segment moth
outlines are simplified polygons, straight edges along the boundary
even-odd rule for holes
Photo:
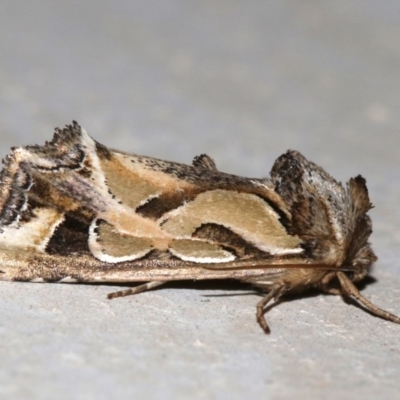
[[[9,281],[118,283],[146,282],[133,288],[109,294],[109,299],[137,293],[160,286],[167,282],[181,280],[234,279],[251,284],[266,294],[256,307],[257,321],[265,332],[269,334],[269,327],[264,317],[266,306],[273,299],[277,302],[284,294],[316,288],[324,292],[353,298],[372,314],[400,324],[400,318],[377,307],[362,296],[354,284],[364,278],[376,257],[367,240],[372,232],[370,217],[366,214],[371,207],[365,180],[360,176],[350,179],[344,187],[322,169],[295,151],[288,151],[275,161],[269,178],[251,179],[220,172],[211,158],[203,154],[194,158],[192,165],[185,165],[109,149],[92,139],[77,122],[56,130],[52,141],[45,144],[15,148],[3,161],[4,167],[0,174],[0,279]]]

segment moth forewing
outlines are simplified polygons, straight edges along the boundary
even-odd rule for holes
[[[266,333],[270,331],[264,317],[264,308],[271,299],[277,300],[287,292],[299,292],[314,287],[326,292],[353,297],[375,315],[399,323],[399,318],[378,308],[362,297],[352,282],[363,279],[376,258],[368,242],[372,229],[368,211],[371,207],[364,179],[359,176],[350,180],[345,188],[322,169],[306,159],[298,152],[289,151],[277,159],[271,171],[271,179],[249,179],[220,172],[211,158],[205,154],[195,157],[191,166],[108,149],[91,138],[75,121],[62,130],[57,129],[52,141],[42,146],[29,146],[14,149],[5,159],[0,178],[0,279],[18,281],[122,283],[131,282],[146,282],[135,288],[110,294],[109,298],[142,292],[175,280],[236,279],[252,284],[267,294],[257,306],[257,320]]]

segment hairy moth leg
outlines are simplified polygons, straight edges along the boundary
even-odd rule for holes
[[[337,272],[337,276],[341,286],[342,290],[342,294],[350,298],[353,298],[364,307],[373,314],[389,321],[394,322],[400,324],[400,318],[378,307],[365,298],[361,294],[351,280],[347,276],[344,272]]]
[[[109,299],[113,299],[115,298],[138,294],[157,287],[162,285],[166,283],[165,281],[152,281],[141,285],[125,290],[113,292],[108,294],[107,297]]]
[[[256,317],[257,321],[266,334],[270,334],[270,329],[264,315],[266,311],[265,308],[269,301],[274,298],[275,301],[277,301],[284,291],[284,286],[280,285],[274,285],[271,289],[269,293],[257,304],[256,309]]]

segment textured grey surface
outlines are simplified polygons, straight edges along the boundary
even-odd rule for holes
[[[375,207],[371,214],[374,222],[373,246],[380,258],[372,272],[377,281],[364,286],[363,293],[376,304],[400,314],[400,191],[399,187],[400,113],[400,3],[396,1],[267,1],[237,2],[217,0],[209,1],[37,1],[2,0],[0,18],[0,154],[4,157],[10,146],[43,142],[51,138],[53,129],[76,119],[99,141],[112,147],[188,163],[194,155],[204,152],[212,154],[221,170],[245,175],[266,176],[274,159],[288,148],[298,149],[342,181],[361,172],[366,177]],[[286,398],[398,399],[400,390],[400,326],[375,318],[334,296],[309,296],[282,303],[267,314],[273,333],[266,337],[255,322],[254,308],[259,297],[238,285],[184,285],[108,302],[105,295],[117,287],[100,286],[0,283],[0,399],[198,399]]]

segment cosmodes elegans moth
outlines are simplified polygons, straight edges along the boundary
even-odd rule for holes
[[[0,175],[0,279],[14,281],[49,282],[84,282],[107,283],[147,282],[132,289],[110,294],[109,298],[137,293],[176,280],[235,279],[252,284],[267,294],[257,305],[257,320],[265,332],[270,332],[264,317],[265,307],[271,299],[277,300],[287,292],[299,292],[312,288],[353,298],[373,314],[400,324],[400,318],[375,306],[361,295],[354,284],[364,278],[376,257],[368,242],[371,231],[371,221],[367,213],[371,206],[365,182],[361,176],[350,179],[345,188],[322,169],[295,151],[289,151],[275,161],[269,178],[259,179],[243,178],[218,171],[212,159],[206,155],[197,156],[190,166],[108,149],[91,138],[75,121],[62,130],[56,129],[53,140],[42,146],[28,146],[14,149],[3,161],[4,167]]]

